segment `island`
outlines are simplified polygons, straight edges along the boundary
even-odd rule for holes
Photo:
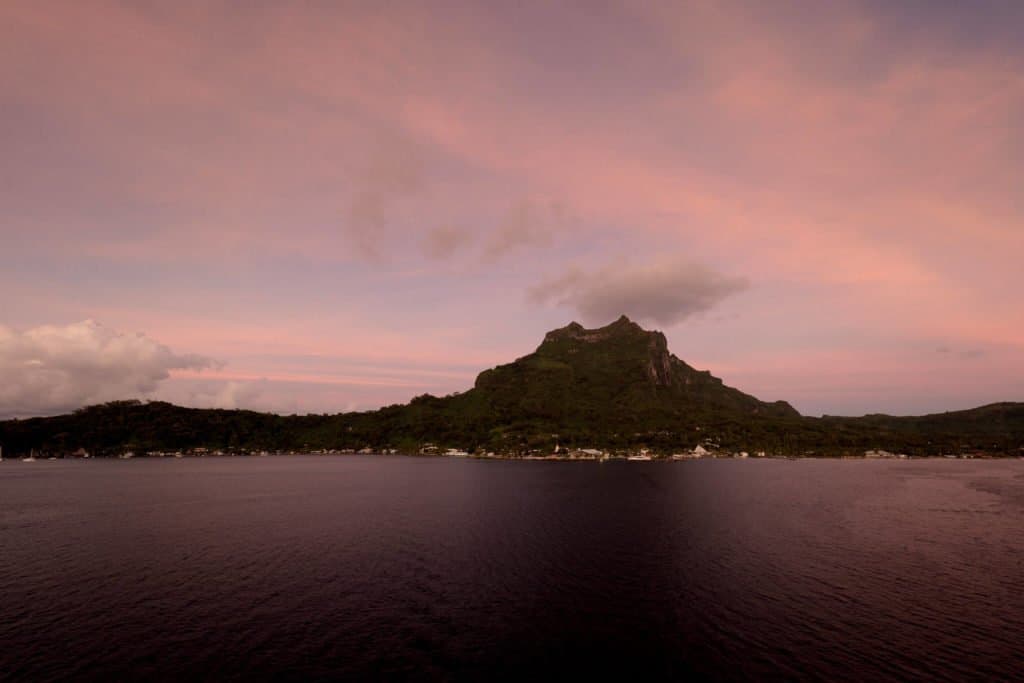
[[[547,333],[535,351],[510,363],[480,372],[472,389],[442,397],[427,394],[374,411],[289,416],[241,410],[187,408],[157,401],[123,400],[87,407],[66,415],[0,421],[0,445],[7,457],[168,457],[302,453],[340,454],[345,453],[408,454],[468,457],[571,459],[684,460],[709,457],[1024,457],[1024,403],[997,403],[969,410],[921,416],[807,417],[784,401],[766,402],[729,386],[706,371],[697,370],[670,352],[663,333],[647,330],[624,316],[606,326],[590,330],[575,322]]]

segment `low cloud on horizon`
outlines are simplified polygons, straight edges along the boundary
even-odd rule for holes
[[[588,323],[606,322],[624,314],[634,319],[672,326],[692,316],[709,311],[726,298],[750,288],[746,277],[728,276],[696,263],[676,262],[641,266],[611,265],[586,271],[575,266],[563,275],[544,281],[528,290],[528,297],[533,303],[573,307]]]
[[[113,400],[145,397],[154,393],[162,382],[170,377],[170,370],[203,370],[217,368],[221,364],[210,358],[195,354],[177,354],[166,346],[141,334],[126,334],[104,327],[91,319],[63,326],[45,325],[19,332],[0,325],[0,375],[5,379],[0,386],[0,419],[62,413],[87,405]]]

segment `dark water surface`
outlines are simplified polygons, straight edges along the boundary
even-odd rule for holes
[[[555,463],[361,456],[0,463],[0,680],[321,679],[667,678],[827,680],[994,680],[1024,678],[1024,461],[698,461],[674,463]]]

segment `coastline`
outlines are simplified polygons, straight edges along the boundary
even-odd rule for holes
[[[290,450],[247,452],[225,452],[166,451],[136,454],[132,452],[100,455],[49,454],[19,455],[0,458],[0,462],[26,462],[106,460],[132,460],[249,458],[272,457],[277,458],[303,456],[310,457],[364,456],[381,457],[397,456],[413,458],[438,458],[550,462],[677,462],[707,460],[836,460],[889,461],[898,460],[1024,460],[1024,454],[1011,453],[975,452],[958,454],[916,455],[897,453],[888,453],[884,455],[847,453],[843,454],[755,454],[717,452],[702,454],[683,453],[665,454],[640,454],[624,452],[605,452],[600,455],[530,454],[474,453],[470,452],[448,453],[430,453],[402,452],[395,449],[365,450],[340,449],[328,450]]]

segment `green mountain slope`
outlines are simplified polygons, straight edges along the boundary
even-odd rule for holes
[[[493,410],[533,411],[542,416],[554,416],[560,420],[597,419],[628,423],[646,416],[684,417],[690,415],[728,412],[743,415],[798,417],[798,413],[786,402],[766,403],[726,385],[706,371],[697,371],[669,352],[665,336],[661,332],[647,331],[624,316],[606,327],[589,330],[575,323],[548,333],[536,352],[511,363],[481,373],[474,388]]]

